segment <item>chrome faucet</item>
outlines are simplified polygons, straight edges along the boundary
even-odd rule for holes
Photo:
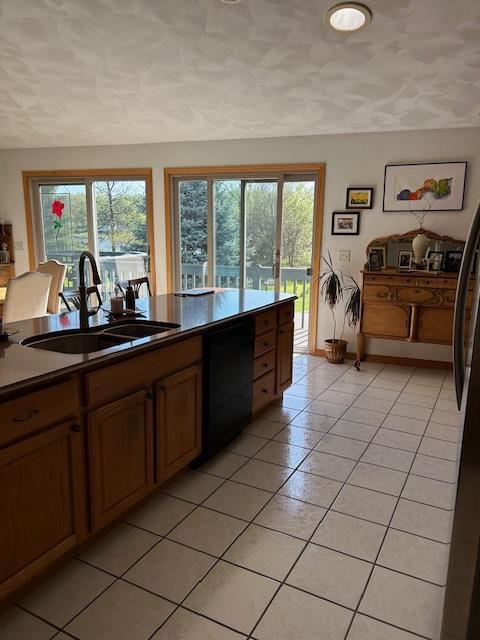
[[[88,329],[89,325],[89,317],[94,315],[98,312],[98,308],[95,310],[89,310],[87,304],[87,288],[85,284],[85,261],[88,257],[91,266],[94,285],[101,285],[101,280],[98,271],[96,261],[92,253],[88,251],[85,251],[81,253],[79,260],[79,287],[78,287],[80,303],[79,309],[80,315],[80,329]]]

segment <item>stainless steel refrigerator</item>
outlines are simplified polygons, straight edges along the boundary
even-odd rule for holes
[[[458,282],[455,307],[453,346],[454,374],[457,399],[463,422],[463,438],[460,460],[456,502],[454,516],[452,539],[442,630],[442,640],[480,640],[480,323],[479,304],[480,288],[478,251],[480,240],[480,203],[466,241]],[[466,327],[466,312],[469,280],[476,276],[476,282],[470,321]]]

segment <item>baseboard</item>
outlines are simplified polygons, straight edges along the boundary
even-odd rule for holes
[[[422,367],[440,369],[452,369],[453,367],[452,363],[450,362],[422,359],[374,354],[366,354],[363,361],[370,362],[375,362],[387,364],[393,364],[409,366]],[[356,352],[346,352],[346,359],[355,360],[357,356]],[[316,349],[314,355],[325,357],[325,351],[322,349]]]

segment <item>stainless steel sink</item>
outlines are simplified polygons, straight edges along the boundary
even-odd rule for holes
[[[176,328],[181,325],[144,320],[135,320],[111,325],[103,329],[99,328],[94,331],[86,331],[82,329],[51,333],[38,336],[33,336],[24,340],[22,344],[26,346],[70,354],[79,354],[95,352],[138,339],[150,336]]]
[[[178,324],[139,320],[134,322],[120,323],[116,324],[102,331],[103,334],[114,334],[120,336],[127,336],[133,338],[138,338],[147,337],[180,327]]]
[[[131,338],[115,335],[107,335],[104,333],[88,333],[79,331],[77,332],[60,333],[49,337],[48,334],[41,336],[37,336],[24,340],[22,344],[28,346],[41,349],[70,354],[81,354],[95,352],[128,342]]]

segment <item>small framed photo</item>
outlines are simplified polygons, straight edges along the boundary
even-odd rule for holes
[[[442,271],[444,259],[444,252],[434,251],[428,254],[430,261],[432,271]]]
[[[412,261],[412,251],[404,250],[400,250],[398,253],[398,270],[410,270]]]
[[[376,247],[370,247],[368,251],[368,267],[369,271],[376,271],[384,269],[386,265],[386,246],[378,246]]]
[[[374,188],[352,187],[347,188],[346,201],[346,209],[372,209],[373,205],[373,194]]]
[[[462,260],[463,255],[463,251],[447,251],[445,255],[445,271],[450,272],[459,272]]]
[[[359,220],[360,214],[352,212],[333,212],[332,217],[332,229],[331,231],[332,235],[359,235]]]

